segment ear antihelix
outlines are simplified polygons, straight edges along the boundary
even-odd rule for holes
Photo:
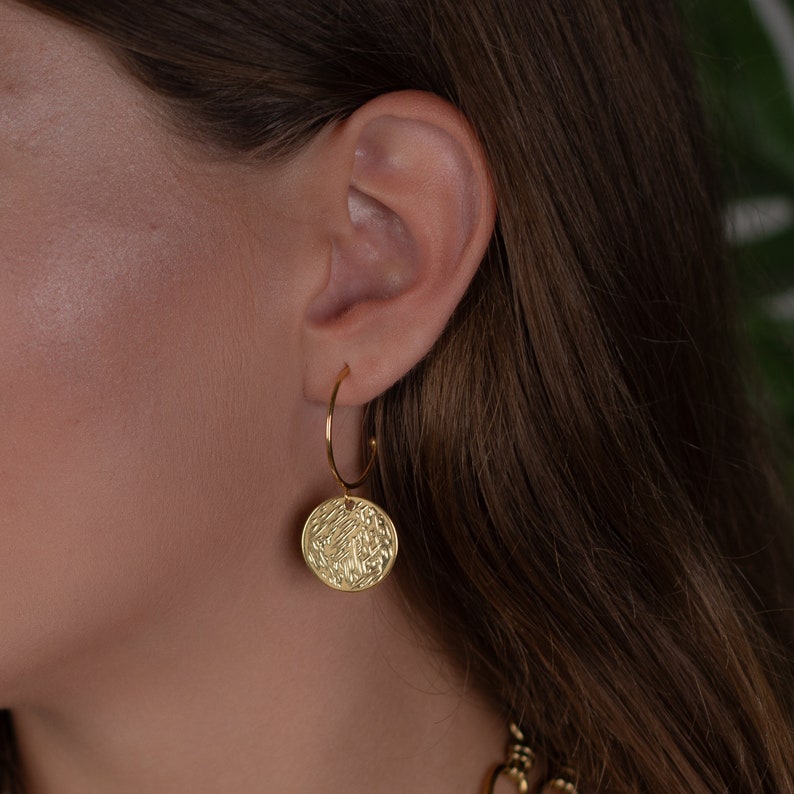
[[[383,302],[396,298],[408,291],[417,281],[419,256],[416,243],[406,226],[395,212],[376,200],[351,187],[349,191],[348,204],[350,227],[346,234],[338,236],[333,241],[330,275],[322,293],[315,298],[309,310],[309,319],[317,325],[342,319],[361,304]]]
[[[351,491],[361,486],[371,474],[377,456],[377,445],[374,437],[369,440],[370,459],[362,475],[350,483],[340,475],[334,459],[332,432],[335,404],[340,385],[351,371],[346,364],[335,381],[329,404],[326,423],[326,452],[332,475],[343,491],[343,495],[325,501],[312,511],[303,528],[301,543],[303,555],[308,567],[324,584],[334,589],[347,592],[356,592],[368,589],[383,581],[394,565],[398,548],[398,541],[395,527],[389,516],[377,505],[366,499],[353,495]]]

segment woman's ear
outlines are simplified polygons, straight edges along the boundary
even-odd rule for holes
[[[305,396],[324,403],[339,371],[348,363],[351,372],[339,401],[343,404],[363,404],[383,392],[421,360],[439,337],[477,269],[492,234],[496,209],[485,157],[468,122],[451,104],[432,94],[408,91],[384,95],[362,106],[327,139],[322,154],[324,165],[320,194],[329,206],[319,215],[327,225],[330,259],[323,289],[310,300],[305,319],[304,350],[306,357]]]

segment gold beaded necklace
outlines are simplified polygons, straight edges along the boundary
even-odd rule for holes
[[[525,736],[516,723],[511,721],[509,728],[510,734],[507,749],[507,756],[505,762],[495,765],[489,772],[483,785],[483,794],[493,794],[495,785],[499,777],[503,776],[515,783],[519,794],[529,794],[529,775],[535,765],[535,752],[527,745]],[[549,789],[567,794],[578,794],[575,769],[566,765],[559,768],[552,777],[545,780],[540,783],[537,790]]]

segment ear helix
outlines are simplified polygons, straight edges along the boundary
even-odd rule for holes
[[[330,398],[326,424],[326,452],[332,475],[343,491],[343,496],[324,501],[309,516],[304,526],[301,540],[303,555],[307,565],[324,584],[334,589],[349,592],[363,591],[380,583],[392,569],[398,551],[398,541],[395,528],[389,516],[377,505],[363,498],[352,495],[351,491],[364,483],[373,469],[377,453],[376,439],[369,439],[370,459],[362,475],[356,481],[348,482],[340,476],[334,460],[332,438],[333,417],[336,399],[341,383],[350,371],[347,364],[338,376]]]

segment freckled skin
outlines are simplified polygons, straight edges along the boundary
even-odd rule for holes
[[[4,1],[0,10],[0,477],[0,706],[28,696],[33,681],[40,692],[49,670],[98,643],[120,642],[156,608],[162,611],[200,587],[209,589],[263,541],[263,515],[291,509],[298,486],[289,480],[295,394],[301,377],[289,360],[299,332],[292,290],[296,227],[289,218],[291,174],[222,164],[173,137],[152,111],[153,103],[87,35]]]

